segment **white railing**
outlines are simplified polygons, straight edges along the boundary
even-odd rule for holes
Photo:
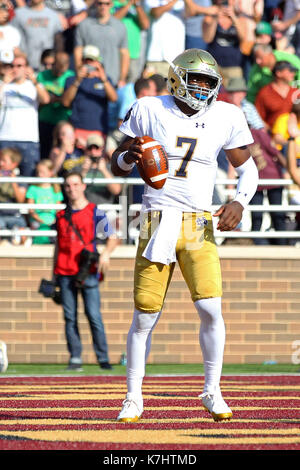
[[[266,215],[272,212],[281,211],[293,214],[300,211],[300,205],[289,204],[287,194],[288,186],[294,185],[293,181],[289,179],[261,179],[258,185],[279,186],[284,186],[284,196],[282,205],[269,205],[265,197],[263,205],[249,205],[246,210],[243,217],[249,219],[239,231],[220,232],[215,228],[215,237],[220,239],[231,238],[271,238],[300,239],[300,231],[282,231],[266,230],[263,226],[260,232],[244,229],[249,223],[250,213],[253,211],[262,211]],[[115,204],[101,204],[97,207],[107,212],[113,217],[119,217],[123,222],[123,230],[127,233],[122,233],[122,227],[118,235],[126,242],[128,238],[132,241],[136,241],[139,231],[137,222],[132,229],[128,223],[128,219],[133,218],[138,215],[141,205],[128,203],[127,192],[129,186],[136,185],[144,185],[143,179],[137,178],[112,178],[108,179],[96,178],[85,178],[84,182],[88,184],[106,185],[110,183],[120,183],[122,187],[121,195],[119,197],[119,203]],[[65,204],[0,203],[0,216],[2,210],[13,209],[18,209],[22,214],[27,214],[30,209],[59,210],[65,208]],[[35,230],[28,228],[22,229],[0,229],[0,237],[7,237],[19,235],[33,237],[45,236],[52,237],[56,236],[56,230]],[[52,178],[22,177],[15,177],[0,177],[0,184],[6,182],[14,182],[30,184],[49,183],[56,183],[63,184],[64,178]],[[237,184],[237,180],[222,178],[216,180],[216,185],[224,186]],[[223,194],[232,194],[235,190],[230,190],[223,188]],[[215,210],[220,206],[213,205],[211,210]]]

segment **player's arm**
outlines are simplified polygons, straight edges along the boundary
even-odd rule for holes
[[[137,137],[133,138],[128,136],[127,135],[114,152],[113,151],[111,162],[111,170],[114,176],[126,176],[130,174],[134,166],[142,157],[143,149],[142,147],[143,139]]]
[[[256,165],[250,154],[248,147],[247,146],[238,148],[226,150],[226,154],[228,159],[234,168],[239,177],[236,194],[233,200],[229,203],[222,206],[216,211],[214,215],[219,217],[219,221],[217,227],[219,231],[229,231],[235,229],[241,220],[242,218],[244,208],[248,205],[256,191],[259,179]]]

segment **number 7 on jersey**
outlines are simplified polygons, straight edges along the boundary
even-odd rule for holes
[[[194,138],[178,137],[176,146],[181,148],[184,144],[188,144],[188,148],[186,153],[181,162],[179,169],[175,171],[175,176],[180,177],[187,177],[187,173],[186,169],[188,164],[192,157],[196,146],[197,141],[198,140]]]

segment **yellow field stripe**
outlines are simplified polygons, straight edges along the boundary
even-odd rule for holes
[[[73,424],[80,426],[84,424],[93,425],[111,424],[116,423],[116,419],[113,418],[109,419],[105,418],[89,419],[83,419],[57,418],[21,419],[15,418],[17,419],[0,420],[0,425],[6,426],[29,425],[53,425],[64,426]],[[169,424],[199,423],[212,423],[212,418],[207,414],[208,417],[204,418],[200,417],[190,418],[155,418],[147,419],[141,418],[140,424]],[[267,422],[274,422],[281,423],[294,421],[298,424],[299,419],[295,418],[294,419],[286,418],[284,419],[266,419]],[[249,418],[239,419],[234,419],[230,422],[235,423],[249,423]],[[251,419],[251,423],[263,423],[261,419]],[[230,428],[232,433],[239,433],[240,429],[236,428]],[[262,433],[266,433],[264,429],[259,428]],[[252,434],[252,429],[248,429],[248,433]],[[272,430],[276,435],[277,433],[276,429]],[[222,424],[226,426],[226,421]],[[121,426],[124,424],[120,423],[118,424]],[[299,428],[297,433],[300,433]],[[135,431],[139,433],[139,430]],[[0,431],[1,435],[3,431]]]
[[[275,431],[270,431],[260,430],[237,430],[241,437],[237,436],[235,430],[227,429],[221,429],[192,429],[184,430],[180,429],[174,430],[139,430],[138,435],[135,430],[82,430],[60,430],[54,431],[50,430],[26,431],[1,431],[2,436],[27,439],[40,440],[51,442],[63,441],[68,442],[112,443],[125,443],[166,444],[210,444],[219,445],[228,444],[232,445],[236,444],[296,444],[300,443],[299,429],[285,430],[277,430],[274,437]],[[261,436],[262,433],[267,434],[266,438]],[[254,437],[257,433],[261,437]],[[234,438],[229,436],[235,434]]]
[[[92,400],[97,399],[102,401],[109,400],[124,400],[124,394],[100,394],[98,392],[86,394],[79,392],[70,391],[70,393],[63,393],[59,395],[54,393],[23,396],[0,397],[2,402],[19,401],[31,401],[35,400],[37,401],[41,400],[46,401],[54,400],[58,401],[65,400]],[[240,396],[236,397],[227,395],[224,392],[223,397],[227,400],[250,401],[257,401],[264,400],[277,401],[275,400],[286,401],[295,400],[300,402],[300,396],[270,396],[256,397]],[[171,396],[150,395],[144,394],[144,400],[150,400],[171,401],[169,400],[184,401],[194,400],[198,397],[180,396]]]

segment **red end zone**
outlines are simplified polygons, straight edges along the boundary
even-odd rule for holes
[[[150,450],[300,450],[300,376],[288,375],[273,376],[223,376],[222,383],[223,396],[233,411],[233,419],[228,422],[216,423],[202,407],[198,395],[202,392],[203,376],[146,377],[143,388],[145,409],[141,420],[135,424],[117,423],[116,419],[126,392],[126,381],[124,377],[103,376],[75,377],[0,377],[0,450]]]

